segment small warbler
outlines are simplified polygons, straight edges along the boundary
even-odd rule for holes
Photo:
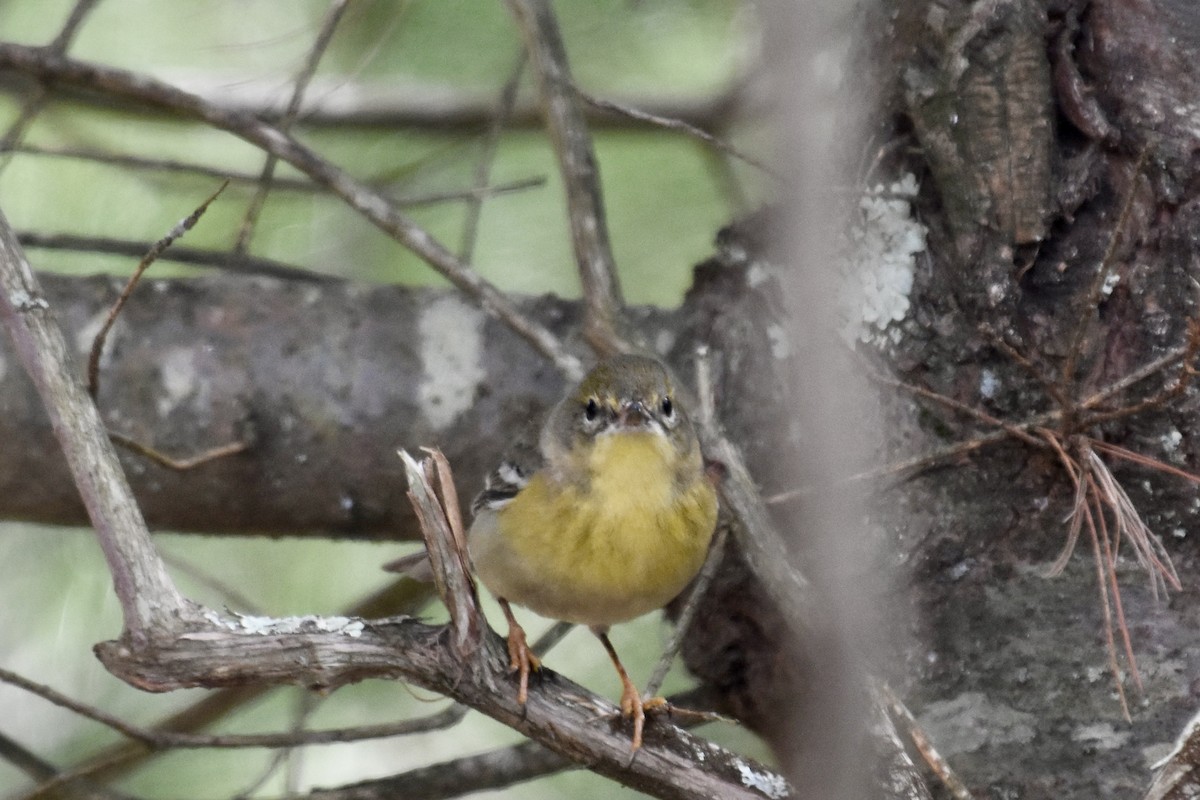
[[[641,745],[646,706],[607,637],[608,627],[662,607],[683,590],[704,563],[717,518],[717,494],[705,471],[695,430],[677,397],[667,370],[655,359],[625,354],[600,362],[548,415],[536,444],[516,443],[473,504],[474,518],[467,539],[479,580],[497,597],[509,624],[508,647],[512,668],[520,673],[518,702],[526,702],[529,672],[539,667],[512,612],[510,601],[544,616],[587,625],[603,644],[622,681],[621,711],[634,722],[633,749]]]

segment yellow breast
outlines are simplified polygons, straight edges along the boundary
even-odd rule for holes
[[[640,432],[599,436],[588,457],[589,482],[563,485],[539,471],[512,501],[498,511],[483,511],[471,528],[471,551],[481,580],[495,594],[549,617],[601,627],[632,618],[663,606],[684,588],[703,563],[716,521],[717,505],[715,492],[703,474],[697,453],[685,474],[695,478],[679,483],[672,444],[659,434]]]

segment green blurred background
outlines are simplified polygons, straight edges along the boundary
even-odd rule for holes
[[[0,664],[137,724],[150,725],[205,695],[201,690],[159,696],[140,693],[109,676],[92,657],[91,644],[119,634],[119,611],[98,547],[89,531],[0,524]],[[714,234],[763,190],[755,173],[724,163],[696,141],[660,130],[601,127],[595,140],[615,254],[628,300],[668,306],[679,303],[695,263],[708,256]],[[262,0],[102,0],[82,26],[70,55],[175,81],[200,80],[212,87],[271,86],[286,100],[328,7],[327,2]],[[755,22],[748,4],[719,0],[572,0],[556,4],[576,80],[596,96],[718,97],[751,71],[758,52]],[[517,31],[503,4],[489,0],[353,0],[321,62],[312,92],[340,84],[430,85],[497,98],[520,53]],[[356,543],[159,535],[157,540],[184,591],[204,603],[272,615],[340,613],[389,581],[378,567],[401,549]],[[295,750],[286,764],[271,770],[271,750],[176,751],[161,755],[115,785],[146,798],[221,798],[234,796],[268,776],[254,794],[266,797],[373,777],[518,741],[518,735],[473,713],[452,732]],[[1,156],[0,207],[17,230],[121,238],[150,244],[214,190],[217,179],[19,153]],[[491,172],[491,184],[545,178],[537,188],[490,198],[483,205],[472,263],[506,290],[578,294],[561,184],[544,133],[526,127],[503,134]],[[270,194],[249,252],[360,281],[440,284],[430,269],[336,200],[310,192],[279,189]],[[486,130],[308,126],[296,125],[297,136],[352,174],[404,199],[471,187]],[[193,162],[252,174],[262,169],[263,154],[229,135],[189,123],[52,99],[22,141],[43,148],[77,148]],[[318,728],[383,722],[436,711],[443,702],[393,682],[370,681],[319,699],[290,687],[273,690],[224,721],[216,730],[250,732],[287,729],[307,707],[306,727]],[[107,729],[0,684],[0,732],[59,768],[69,768],[120,738]],[[6,40],[40,45],[54,38],[74,3],[65,0],[0,0],[0,28]],[[550,656],[547,664],[615,700],[620,687],[597,641],[576,630]],[[234,184],[182,244],[218,250],[230,249],[254,187]],[[612,636],[637,682],[645,682],[669,631],[660,618],[651,617],[617,628]],[[137,259],[31,248],[29,255],[36,268],[81,274],[130,271]],[[616,785],[577,771],[491,795],[609,797]],[[457,252],[467,212],[460,201],[413,208],[412,218]],[[703,734],[760,758],[765,755],[751,737],[729,725],[708,725]],[[0,126],[6,130],[19,115],[24,97],[7,84],[0,94]],[[0,793],[18,795],[34,782],[0,759]],[[766,139],[755,125],[742,123],[726,133],[751,151]],[[153,274],[186,276],[197,272],[162,260]],[[666,691],[685,689],[689,680],[677,668]],[[526,615],[534,635],[549,624]],[[277,178],[297,178],[295,171],[280,165]]]

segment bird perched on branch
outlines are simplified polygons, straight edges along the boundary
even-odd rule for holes
[[[526,701],[529,672],[540,666],[512,612],[510,602],[544,616],[586,625],[602,642],[622,681],[621,711],[634,722],[633,749],[641,745],[645,714],[643,701],[607,637],[609,626],[661,608],[683,590],[703,565],[717,519],[717,494],[705,470],[696,434],[664,365],[651,358],[624,354],[601,362],[548,414],[536,445],[516,443],[473,503],[474,519],[467,539],[479,580],[497,597],[509,623],[508,647],[512,668],[520,674],[518,702]]]

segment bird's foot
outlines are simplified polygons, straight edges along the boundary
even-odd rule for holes
[[[631,750],[636,751],[641,747],[643,740],[643,734],[647,712],[654,713],[669,712],[671,707],[667,700],[662,697],[655,697],[643,699],[633,684],[625,683],[621,700],[621,710],[623,718],[632,719],[634,726],[634,730]]]
[[[534,654],[528,645],[525,633],[521,626],[511,620],[508,635],[507,644],[510,661],[510,669],[519,674],[519,684],[517,700],[522,707],[527,702],[529,678],[531,671],[541,670],[541,662]]]

